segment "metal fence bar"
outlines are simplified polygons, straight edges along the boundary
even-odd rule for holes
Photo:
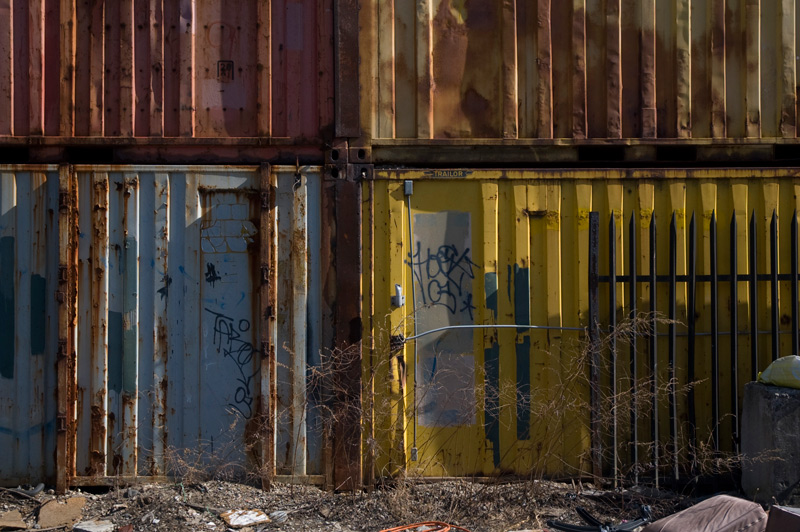
[[[639,461],[638,450],[638,413],[637,390],[637,358],[636,354],[637,342],[637,337],[635,329],[631,332],[630,345],[630,381],[632,393],[631,398],[630,439],[632,458],[634,469],[634,482],[638,483],[638,465]],[[637,315],[637,289],[636,274],[637,270],[636,261],[637,257],[636,250],[636,213],[632,212],[629,225],[629,270],[630,274],[629,289],[629,299],[630,317],[633,321]]]
[[[712,212],[710,224],[710,265],[712,278],[711,285],[711,378],[712,390],[711,394],[713,435],[713,446],[715,451],[719,451],[719,354],[718,349],[719,345],[718,322],[718,286],[717,225],[715,212]]]
[[[609,289],[609,309],[610,333],[611,392],[610,405],[612,416],[612,455],[613,463],[612,468],[615,488],[617,487],[618,477],[618,428],[617,405],[617,349],[616,330],[617,322],[616,318],[617,296],[616,267],[616,242],[615,217],[612,212],[609,223],[609,274],[610,278]]]
[[[736,215],[735,210],[732,215],[730,227],[730,272],[731,276],[730,287],[730,309],[731,313],[730,320],[731,344],[730,362],[731,372],[731,407],[733,414],[731,421],[731,434],[734,451],[738,453],[738,444],[739,440],[738,429],[739,412],[738,407],[738,279],[738,263],[737,230]]]
[[[597,344],[599,339],[599,274],[599,213],[591,212],[589,216],[589,336],[591,349],[590,392],[591,417],[590,421],[591,429],[592,458],[593,472],[597,479],[602,475],[602,468],[600,452],[600,420],[598,416],[599,404],[599,352]]]
[[[798,234],[797,211],[796,208],[792,215],[791,226],[791,274],[792,278],[791,282],[792,304],[792,355],[800,355],[800,345],[798,342],[798,331],[800,328],[800,323],[798,323]]]
[[[673,478],[679,480],[678,445],[677,417],[676,376],[676,280],[677,258],[677,240],[675,216],[673,211],[670,227],[669,250],[669,268],[670,273],[669,294],[669,384],[669,417],[670,435],[672,446]]]
[[[657,283],[656,279],[657,261],[657,234],[655,212],[651,215],[649,248],[650,256],[650,306],[651,318],[650,351],[651,384],[652,404],[651,423],[652,451],[655,486],[659,488],[659,435],[657,390],[658,384],[657,333],[657,319],[656,315],[657,307]]]
[[[751,380],[755,381],[757,379],[758,365],[758,342],[757,291],[757,240],[755,212],[752,213],[750,223],[749,266],[750,326],[751,334],[750,338],[751,344]]]
[[[696,326],[695,314],[696,310],[696,224],[694,212],[690,221],[689,234],[689,286],[687,318],[689,331],[688,352],[688,373],[687,378],[689,383],[694,383],[695,379],[695,360]],[[689,426],[692,449],[697,449],[696,426],[696,414],[694,385],[689,387],[688,400],[688,412]]]
[[[770,257],[771,277],[770,281],[771,299],[770,303],[771,307],[771,338],[772,360],[776,360],[779,355],[779,341],[778,337],[779,319],[778,294],[778,270],[777,247],[778,243],[777,232],[777,212],[773,210],[770,228]]]

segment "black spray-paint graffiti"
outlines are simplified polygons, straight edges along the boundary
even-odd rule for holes
[[[472,281],[475,277],[474,268],[479,266],[471,261],[469,247],[460,253],[455,245],[442,245],[435,251],[428,247],[423,256],[421,243],[417,243],[415,253],[408,258],[407,264],[411,264],[415,280],[421,288],[422,305],[440,305],[446,307],[452,315],[461,312],[468,312],[471,320],[475,309],[471,290]]]
[[[241,415],[248,419],[252,416],[254,398],[251,390],[254,378],[258,372],[253,370],[253,359],[254,349],[253,344],[244,340],[241,336],[250,330],[250,322],[245,319],[239,320],[237,325],[234,318],[221,314],[206,308],[205,310],[215,317],[213,341],[218,350],[222,352],[224,357],[229,358],[235,363],[238,373],[236,380],[237,388],[234,394],[233,402],[228,405],[237,410]]]
[[[218,274],[215,267],[212,263],[207,263],[207,270],[205,276],[206,281],[214,287],[216,281],[222,280]]]

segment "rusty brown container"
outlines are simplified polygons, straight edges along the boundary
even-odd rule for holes
[[[460,0],[424,0],[416,2],[393,0],[360,0],[361,33],[360,46],[362,87],[361,120],[363,130],[379,147],[424,139],[466,139],[473,143],[483,139],[540,139],[544,145],[591,144],[593,139],[654,142],[684,140],[691,145],[737,142],[745,138],[750,145],[793,142],[797,135],[797,0],[664,0],[516,0],[506,1]]]
[[[11,0],[0,3],[0,142],[16,137],[46,136],[67,139],[75,137],[124,138],[140,137],[221,138],[265,137],[306,141],[320,140],[333,125],[332,0],[108,0]]]

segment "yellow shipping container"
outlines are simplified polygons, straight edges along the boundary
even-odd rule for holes
[[[793,355],[796,285],[788,274],[792,268],[790,229],[799,202],[800,182],[796,169],[717,169],[565,170],[376,170],[373,179],[364,183],[364,258],[365,330],[364,365],[367,475],[393,474],[401,470],[425,476],[487,475],[502,472],[556,476],[592,473],[592,409],[600,434],[595,446],[606,472],[634,473],[652,466],[652,440],[657,439],[661,469],[677,463],[679,472],[716,445],[722,452],[735,450],[737,394],[754,370],[766,367],[775,352]],[[631,346],[626,337],[618,337],[614,372],[608,341],[600,349],[598,398],[590,401],[590,354],[586,333],[589,322],[590,215],[599,213],[599,320],[602,340],[610,338],[609,223],[613,220],[617,276],[629,275],[630,234],[636,237],[637,310],[649,311],[652,292],[644,277],[650,273],[651,220],[657,220],[656,311],[665,318],[657,324],[657,423],[653,424],[652,395],[637,393],[651,387],[651,348],[646,332]],[[631,312],[630,283],[620,276],[616,285],[615,319],[623,324]],[[696,292],[694,313],[690,312],[691,220],[696,223]],[[751,302],[749,246],[756,237],[757,298]],[[716,220],[718,286],[712,288],[712,226]],[[758,319],[757,369],[751,366],[752,317]],[[736,304],[731,306],[730,253],[735,242]],[[670,321],[670,264],[674,261],[675,318]],[[731,309],[737,310],[738,356],[732,346]],[[690,368],[689,319],[695,316],[694,360]],[[669,331],[675,329],[674,363],[671,367]],[[777,261],[775,292],[771,280],[773,247]],[[717,311],[718,336],[711,335],[713,310]],[[631,352],[637,361],[635,386],[631,378]],[[769,229],[775,212],[778,230],[773,241]],[[632,444],[631,424],[637,422],[637,445]],[[670,224],[674,224],[674,252],[670,252]],[[777,319],[775,343],[770,328],[775,315]],[[639,466],[634,468],[633,449],[638,450]],[[613,451],[614,426],[619,442]],[[674,416],[668,397],[675,396]]]

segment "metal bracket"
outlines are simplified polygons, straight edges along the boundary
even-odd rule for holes
[[[56,427],[57,432],[62,433],[67,432],[68,429],[67,416],[66,414],[58,414],[56,420],[57,429]]]
[[[70,205],[70,196],[68,192],[60,192],[58,202],[60,212],[61,211],[65,211],[69,209]]]
[[[68,357],[67,348],[67,340],[62,338],[58,340],[57,347],[57,359],[64,359]]]

